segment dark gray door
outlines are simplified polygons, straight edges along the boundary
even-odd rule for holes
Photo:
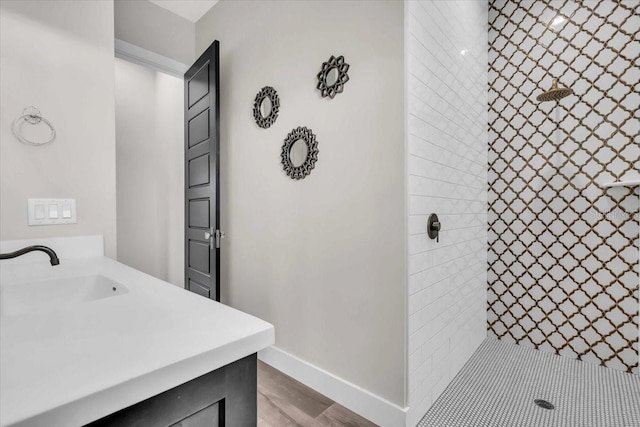
[[[184,78],[185,92],[185,285],[186,289],[215,300],[219,301],[220,278],[219,219],[219,42],[215,41],[200,57],[186,73]]]

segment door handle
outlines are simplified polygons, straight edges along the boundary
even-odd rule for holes
[[[205,231],[204,235],[205,241],[206,239],[209,243],[210,250],[215,248],[215,233],[213,228],[208,229],[210,230]]]
[[[221,240],[226,237],[226,234],[222,231],[218,229],[210,228],[209,230],[205,231],[204,236],[205,240],[208,240],[210,249],[220,248]]]
[[[215,247],[220,249],[221,239],[225,238],[226,234],[222,231],[218,229],[216,230],[215,231]]]

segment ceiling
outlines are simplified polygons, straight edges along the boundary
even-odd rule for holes
[[[216,4],[218,0],[149,0],[149,1],[186,19],[195,23]]]

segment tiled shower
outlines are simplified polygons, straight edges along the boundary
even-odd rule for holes
[[[408,426],[416,424],[486,336],[487,225],[487,10],[484,2],[442,1],[409,2],[407,6],[407,36],[408,167],[409,317],[408,322],[409,332],[408,376],[409,402]],[[429,239],[425,231],[427,218],[432,213],[436,213],[442,224],[439,242]]]
[[[603,184],[630,176],[640,170],[640,145],[638,140],[639,72],[637,62],[640,45],[638,34],[640,2],[607,0],[577,2],[573,1],[543,2],[490,1],[489,6],[489,231],[488,312],[489,334],[512,342],[638,374],[638,187],[603,188]],[[575,94],[557,102],[537,103],[535,96],[550,86],[554,77],[560,84],[572,88]]]
[[[406,2],[408,238],[408,343],[408,426],[418,422],[486,336],[631,373],[638,374],[639,186],[606,188],[606,183],[640,177],[638,68],[640,3],[636,1],[541,1],[427,1]],[[535,97],[551,88],[553,78],[574,93],[559,101],[538,102]],[[429,213],[438,213],[443,227],[439,242],[427,238],[426,223]]]

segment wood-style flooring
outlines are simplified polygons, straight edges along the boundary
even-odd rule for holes
[[[322,426],[341,427],[367,427],[376,425],[336,403],[330,399],[266,364],[258,360],[258,427],[318,427]]]

